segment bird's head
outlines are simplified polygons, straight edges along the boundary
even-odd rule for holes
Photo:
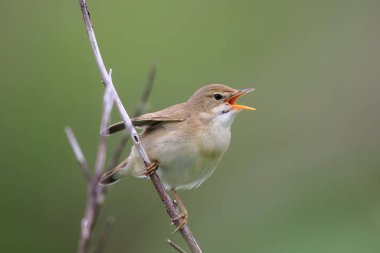
[[[211,84],[203,87],[197,90],[190,98],[187,103],[193,108],[199,112],[206,115],[210,118],[217,119],[230,125],[238,112],[242,110],[257,110],[254,108],[242,105],[236,104],[237,99],[243,95],[249,92],[254,90],[253,88],[247,89],[237,90],[221,84]]]

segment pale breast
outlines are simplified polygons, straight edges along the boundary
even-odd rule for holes
[[[167,190],[174,189],[187,189],[196,188],[206,180],[214,171],[228,147],[230,142],[230,127],[222,127],[215,124],[210,126],[207,131],[196,132],[190,131],[183,131],[183,127],[177,128],[166,127],[161,129],[156,129],[154,135],[143,138],[143,144],[150,158],[159,162],[160,166],[157,172]],[[133,169],[135,175],[141,175],[144,168],[142,163],[136,164]]]
[[[195,137],[182,142],[178,149],[183,151],[180,156],[172,155],[168,162],[163,165],[159,173],[167,189],[173,188],[178,189],[188,189],[195,188],[202,184],[215,170],[225,152],[228,148],[231,135],[229,127],[222,127],[216,124]],[[177,151],[172,150],[172,154]]]

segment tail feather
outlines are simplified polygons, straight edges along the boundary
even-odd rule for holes
[[[125,160],[119,165],[113,169],[108,171],[102,175],[99,184],[104,186],[109,185],[115,183],[121,179],[121,178],[125,177],[127,173],[126,169],[127,165],[127,160]]]

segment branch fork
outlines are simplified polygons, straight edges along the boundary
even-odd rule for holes
[[[85,214],[81,224],[82,229],[78,252],[83,253],[88,252],[90,239],[106,189],[98,184],[100,178],[103,172],[105,165],[106,143],[106,137],[100,136],[94,174],[91,178],[87,162],[71,129],[66,128],[66,133],[88,184],[88,193],[89,197],[87,203]],[[80,0],[79,2],[90,43],[103,83],[106,88],[104,98],[103,111],[101,123],[101,129],[105,129],[108,124],[112,107],[115,104],[130,136],[131,136],[135,146],[144,163],[147,168],[152,164],[145,150],[141,144],[139,136],[131,121],[131,120],[123,105],[113,84],[111,73],[107,73],[96,39],[94,31],[91,23],[89,11],[85,0]],[[179,231],[192,252],[195,253],[201,253],[202,251],[189,228],[188,224],[180,224],[180,221],[175,218],[181,215],[169,196],[156,172],[152,171],[149,176],[171,220],[173,220],[177,227],[181,225]],[[115,153],[114,158],[119,158],[123,145],[119,145]],[[185,252],[170,240],[170,245],[179,252]],[[154,80],[155,70],[150,73]],[[148,92],[144,92],[147,98],[150,92],[150,88]],[[126,141],[122,139],[121,144],[125,145]]]

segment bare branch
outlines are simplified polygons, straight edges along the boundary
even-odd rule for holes
[[[148,167],[151,163],[145,150],[141,144],[139,135],[133,125],[130,118],[123,105],[115,89],[112,81],[106,70],[103,60],[100,53],[89,15],[87,5],[85,0],[80,0],[80,6],[92,49],[98,68],[105,86],[110,87],[114,96],[114,99],[120,115],[133,141],[137,151],[143,160],[146,167]],[[165,190],[160,179],[156,173],[152,173],[150,176],[151,180],[163,203],[170,218],[174,220],[176,225],[178,226],[180,221],[175,219],[179,214],[172,202],[169,196]],[[187,224],[185,224],[179,231],[187,243],[193,253],[198,253],[202,252],[199,246],[191,232]]]
[[[98,242],[98,244],[95,250],[94,249],[94,253],[101,253],[103,252],[114,224],[115,222],[115,217],[113,216],[109,216],[111,217],[108,217],[106,225],[102,235],[101,236]]]
[[[188,253],[184,250],[179,246],[168,238],[167,237],[167,242],[176,250],[181,253]]]
[[[133,117],[135,117],[141,115],[145,110],[149,96],[150,96],[154,83],[157,71],[157,67],[156,65],[152,65],[150,70],[148,76],[145,86],[145,88],[138,104],[133,115]]]
[[[113,100],[112,91],[108,85],[104,94],[103,100],[103,110],[101,122],[100,126],[100,130],[104,129],[108,126],[112,108],[113,104]],[[102,175],[106,157],[106,142],[107,138],[104,136],[100,135],[97,157],[95,165],[95,173],[96,177],[100,177]],[[112,73],[112,70],[110,70],[110,73]]]
[[[97,153],[95,167],[95,173],[89,182],[88,187],[88,195],[85,212],[81,222],[81,234],[78,251],[79,253],[83,253],[88,252],[92,232],[95,226],[99,211],[103,200],[104,194],[104,188],[98,183],[100,178],[102,174],[105,163],[106,155],[106,137],[100,136]],[[108,125],[113,103],[112,90],[109,88],[107,86],[104,95],[103,110],[100,128],[101,129]]]
[[[144,90],[142,95],[133,115],[133,117],[137,117],[143,113],[146,107],[148,99],[151,93],[153,86],[157,70],[157,69],[156,65],[153,65],[150,70]],[[110,164],[108,168],[109,170],[112,169],[117,166],[124,148],[128,142],[130,136],[128,134],[124,134],[121,138],[113,154]]]
[[[84,155],[76,138],[71,128],[69,127],[67,127],[64,129],[70,144],[78,161],[82,171],[84,177],[87,183],[88,182],[89,182],[91,178],[89,167]]]

